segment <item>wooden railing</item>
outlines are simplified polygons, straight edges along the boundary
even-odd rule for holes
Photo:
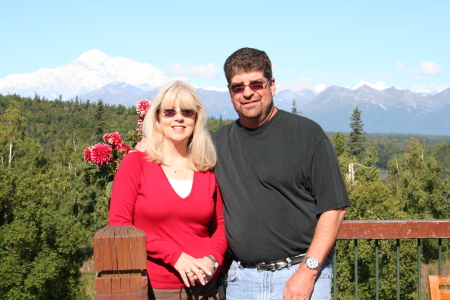
[[[95,290],[96,288],[95,300],[143,300],[148,299],[148,279],[146,271],[146,241],[145,232],[132,226],[115,226],[111,227],[107,227],[97,232],[94,237],[94,266],[96,271],[98,271],[95,281]]]
[[[450,220],[364,220],[360,221],[344,221],[338,235],[338,239],[410,239],[445,238],[450,238]]]
[[[95,268],[99,273],[96,279],[96,300],[103,300],[112,299],[116,300],[131,299],[147,299],[147,286],[145,240],[145,233],[133,227],[108,227],[97,232],[94,238],[94,246]],[[368,221],[344,221],[338,236],[338,240],[352,240],[367,239],[371,240],[394,239],[450,239],[450,220],[394,220],[378,221],[370,220]],[[442,253],[439,253],[439,275],[442,271]],[[358,284],[356,275],[355,286],[355,299],[358,299]],[[418,264],[420,269],[420,255],[418,255]],[[418,294],[420,300],[420,289]],[[401,293],[398,291],[398,298]]]
[[[422,292],[421,288],[423,283],[421,274],[422,258],[422,251],[421,244],[423,239],[438,239],[438,274],[442,276],[442,266],[443,262],[442,255],[442,239],[450,239],[450,220],[366,220],[362,221],[344,221],[338,235],[338,240],[354,240],[354,299],[357,300],[359,287],[358,280],[358,240],[375,240],[375,247],[373,252],[375,263],[374,278],[375,276],[375,284],[372,288],[375,292],[375,300],[380,299],[379,286],[379,272],[378,257],[379,253],[378,240],[396,240],[396,275],[396,299],[400,300],[401,296],[400,283],[401,279],[400,266],[400,240],[409,239],[413,239],[417,240],[417,294],[417,299],[421,300]],[[337,299],[336,294],[336,287],[338,278],[335,267],[333,270],[334,274],[333,279],[333,291],[334,299]],[[334,259],[334,266],[339,260],[339,253]]]

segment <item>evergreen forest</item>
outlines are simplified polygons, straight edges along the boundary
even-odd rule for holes
[[[92,239],[96,231],[107,225],[108,195],[104,180],[94,165],[84,162],[83,149],[103,141],[103,134],[117,131],[125,140],[137,126],[138,116],[134,107],[103,104],[103,102],[50,100],[36,96],[32,98],[0,94],[0,299],[92,299],[95,272],[92,268]],[[333,132],[327,133],[337,152],[352,205],[347,209],[346,220],[450,219],[450,136],[423,136],[392,134],[369,134],[364,132],[364,112],[356,108],[352,116],[343,116],[349,120],[349,133]],[[339,257],[337,268],[338,283],[337,299],[354,299],[353,278],[354,263],[352,242],[337,241]],[[380,299],[395,299],[395,241],[381,241],[380,246],[380,258],[382,267],[380,271]],[[417,255],[413,241],[403,241],[402,246],[402,299],[417,299]],[[359,299],[374,299],[374,264],[372,252],[374,241],[365,241],[359,247]],[[437,257],[437,241],[431,240],[423,243],[424,264],[434,264]],[[209,117],[207,125],[211,134],[221,127],[234,121]],[[443,241],[446,265],[450,262],[448,241]]]

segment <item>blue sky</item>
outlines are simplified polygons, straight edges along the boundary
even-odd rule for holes
[[[296,81],[301,78],[310,78],[316,86],[321,83],[328,85],[335,84],[351,88],[361,80],[373,83],[381,81],[388,85],[414,90],[430,90],[450,87],[450,1],[435,0],[429,1],[383,1],[233,1],[170,1],[134,0],[120,1],[110,0],[48,1],[0,0],[0,35],[2,43],[0,50],[0,79],[12,74],[36,72],[39,68],[54,68],[68,64],[88,50],[97,49],[112,57],[126,57],[142,63],[148,63],[174,76],[183,76],[195,85],[208,85],[224,88],[226,84],[222,69],[225,59],[233,52],[242,47],[253,47],[266,51],[271,58],[277,83]]]

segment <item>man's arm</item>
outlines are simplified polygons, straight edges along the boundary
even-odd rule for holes
[[[323,264],[332,247],[334,244],[345,214],[346,210],[345,208],[341,208],[322,213],[318,221],[311,245],[306,254],[308,257],[312,256],[318,259],[321,265]],[[298,270],[287,282],[284,289],[284,300],[291,300],[296,299],[303,300],[309,300],[313,290],[315,281],[319,272],[318,270],[311,270],[303,263],[301,263]]]

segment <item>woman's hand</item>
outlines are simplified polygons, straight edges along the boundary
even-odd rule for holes
[[[200,263],[207,267],[211,275],[207,275],[206,277],[206,281],[209,281],[213,276],[216,270],[213,262],[209,257],[206,256],[204,257],[196,260]]]
[[[194,286],[197,279],[204,286],[206,283],[205,279],[211,277],[213,273],[211,273],[209,265],[206,264],[206,260],[200,259],[196,259],[189,255],[183,252],[180,256],[176,263],[174,267],[179,273],[184,283],[187,287]]]

